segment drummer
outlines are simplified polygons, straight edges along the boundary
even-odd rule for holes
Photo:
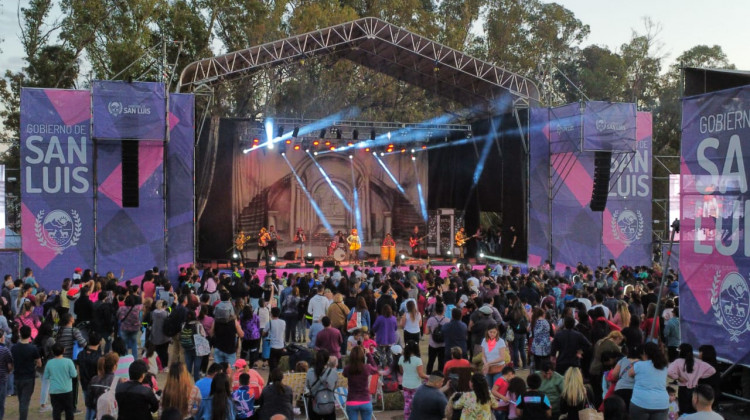
[[[396,245],[394,240],[392,237],[391,233],[386,233],[386,235],[382,243],[382,246],[385,247],[395,247],[395,245]]]
[[[346,238],[341,230],[339,230],[336,234],[334,241],[336,241],[337,245],[337,247],[344,248],[345,248],[347,243]]]

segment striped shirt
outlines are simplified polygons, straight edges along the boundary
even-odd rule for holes
[[[83,337],[78,329],[73,327],[61,327],[58,332],[55,339],[57,343],[61,343],[64,348],[64,352],[63,356],[68,359],[72,359],[74,341],[77,341],[79,345],[82,349],[86,347],[87,341]]]
[[[12,355],[9,349],[4,344],[0,344],[0,382],[6,382],[9,372],[9,365],[13,363]]]

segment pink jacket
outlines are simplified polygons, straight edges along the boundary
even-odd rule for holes
[[[694,364],[693,371],[690,373],[687,372],[685,366],[685,359],[681,358],[678,358],[669,365],[667,374],[670,378],[678,380],[680,386],[685,386],[690,389],[697,387],[699,379],[707,378],[713,375],[716,371],[711,365],[699,359],[695,359]]]

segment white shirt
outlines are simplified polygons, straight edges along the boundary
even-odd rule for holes
[[[262,307],[264,308],[258,308],[257,312],[259,319],[259,324],[261,328],[265,328],[267,325],[270,319],[270,312],[268,308],[266,307]]]
[[[270,340],[271,348],[276,349],[283,349],[285,346],[284,337],[286,324],[284,320],[278,319],[273,319],[265,325],[265,330],[269,332],[269,336]]]
[[[314,322],[319,320],[326,315],[330,303],[326,297],[322,295],[318,294],[311,299],[308,305],[307,311],[311,314]]]
[[[604,312],[606,320],[612,319],[610,318],[611,312],[608,307],[607,307],[602,304],[599,304],[592,306],[591,309],[600,308],[602,308]]]

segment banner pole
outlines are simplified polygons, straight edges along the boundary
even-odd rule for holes
[[[665,266],[663,269],[662,278],[660,284],[657,302],[650,333],[648,337],[654,337],[656,327],[659,317],[659,309],[661,302],[663,293],[664,285],[665,284],[671,258],[671,254],[675,236],[675,234],[679,232],[680,228],[680,223],[679,219],[675,219],[671,224],[672,232],[671,231],[669,246]]]

